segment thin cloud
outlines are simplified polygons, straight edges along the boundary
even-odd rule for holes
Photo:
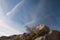
[[[7,21],[10,21],[8,20],[7,20],[5,16],[4,15],[3,9],[0,7],[0,36],[7,36],[15,34],[20,34],[21,32],[11,26],[11,25],[6,22]]]
[[[32,21],[27,22],[24,26],[29,25],[27,26],[31,25],[30,26],[32,25],[32,27],[34,23],[35,24],[38,20],[42,21],[43,20],[47,17],[49,17],[44,15],[47,13],[43,13],[46,11],[43,10],[45,6],[44,6],[46,2],[47,1],[41,0],[38,4],[33,7],[35,8],[31,8],[28,10],[28,14],[29,12],[31,19],[32,17]],[[38,16],[39,14],[40,16],[40,17]],[[41,14],[42,15],[40,15],[40,14]],[[43,17],[42,18],[42,16],[43,16]]]
[[[29,25],[33,26],[33,24],[37,21],[33,20],[31,21],[26,23],[24,26],[29,26]]]
[[[0,33],[3,37],[3,35],[7,36],[15,34],[20,34],[20,32],[12,27],[8,24],[5,22],[3,21],[5,20],[0,20],[0,32],[2,33]]]
[[[8,16],[9,16],[13,15],[15,11],[19,8],[23,6],[24,0],[23,0],[17,4],[13,9],[6,14]]]

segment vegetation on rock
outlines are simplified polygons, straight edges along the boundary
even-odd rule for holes
[[[37,39],[38,40],[37,38],[39,38],[43,36],[45,36],[45,38],[43,37],[44,40],[60,40],[60,31],[58,31],[52,30],[52,33],[49,34],[50,30],[46,25],[42,24],[43,25],[40,25],[36,27],[27,27],[27,33],[25,33],[17,35],[7,36],[9,37],[5,36],[0,37],[0,40],[33,40]],[[55,39],[53,38],[52,37],[52,36],[56,38]],[[56,36],[55,37],[55,35],[56,35]]]

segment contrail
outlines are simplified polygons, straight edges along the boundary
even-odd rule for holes
[[[8,16],[12,16],[10,15],[14,14],[17,9],[22,7],[24,3],[24,0],[23,0],[17,4],[13,9],[6,14]]]

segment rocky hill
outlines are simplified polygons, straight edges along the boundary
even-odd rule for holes
[[[40,25],[34,28],[28,28],[29,32],[21,34],[9,36],[4,36],[0,37],[0,40],[60,40],[60,31],[52,30],[49,29],[49,27],[43,24],[41,25]]]

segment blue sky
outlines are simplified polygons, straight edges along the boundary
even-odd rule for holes
[[[24,26],[36,26],[40,24],[45,24],[51,28],[51,29],[60,30],[60,1],[58,0],[0,0],[0,35],[3,36],[1,35],[5,35],[9,36],[7,35],[19,34],[25,32],[26,27]]]

